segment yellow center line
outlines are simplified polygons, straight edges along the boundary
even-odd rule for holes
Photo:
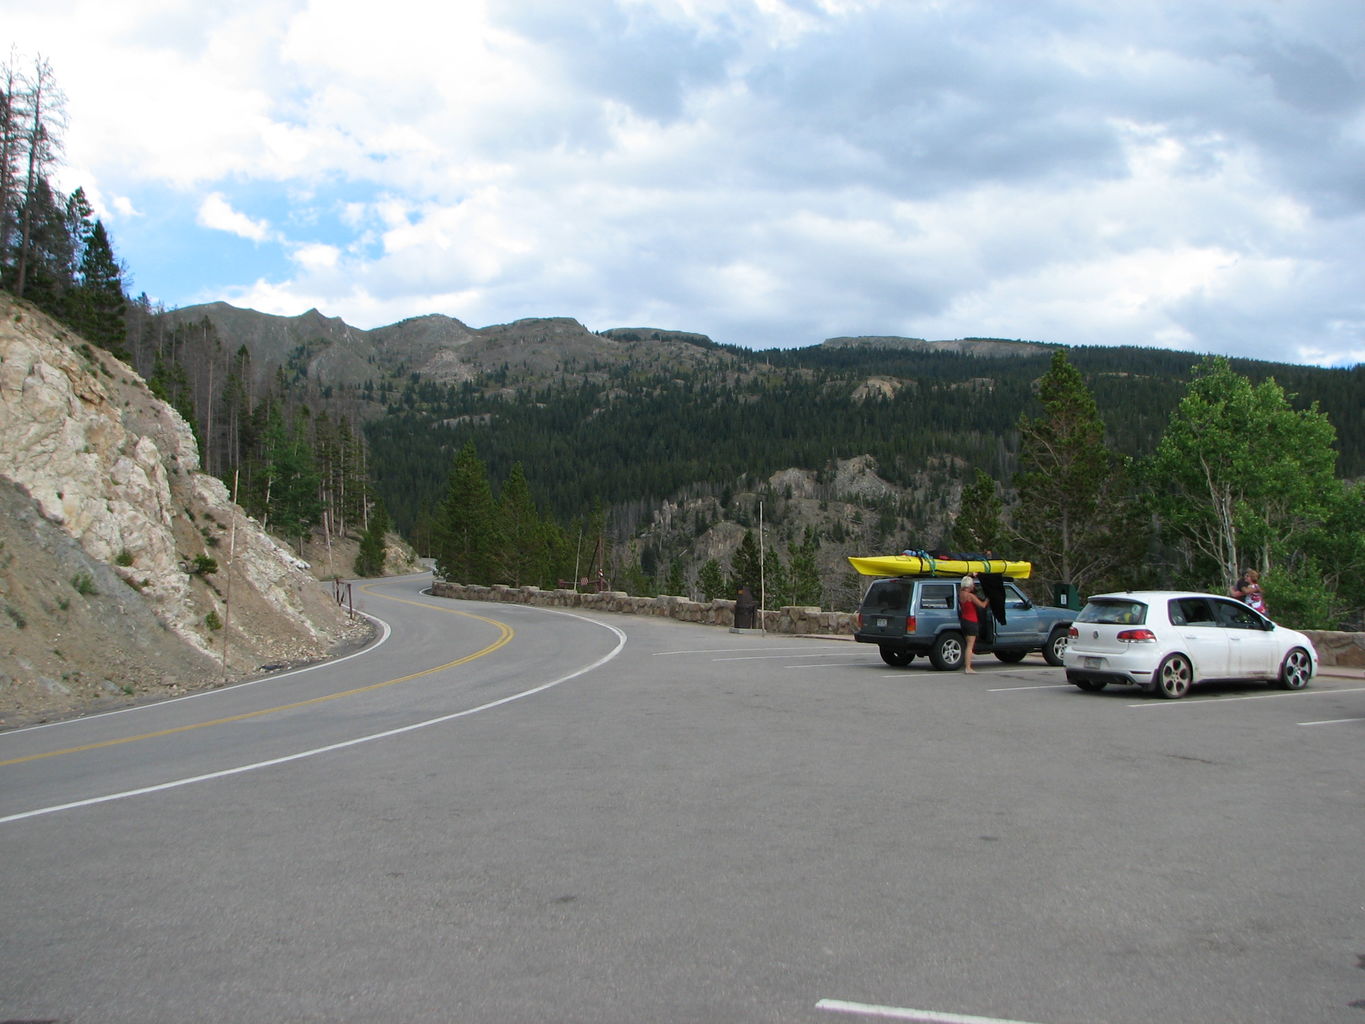
[[[499,630],[499,638],[481,650],[440,665],[392,679],[336,693],[264,709],[137,735],[0,761],[0,767],[20,764],[58,756],[62,756],[172,735],[208,727],[228,724],[378,690],[462,665],[489,654],[507,644],[515,635],[510,626],[493,619],[454,609],[440,608],[424,603],[382,594],[373,594],[385,599],[473,619],[493,625]],[[373,593],[367,586],[361,588],[368,593]]]

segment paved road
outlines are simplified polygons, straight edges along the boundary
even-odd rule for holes
[[[432,600],[412,578],[366,585],[363,606],[393,628],[385,642],[343,663],[152,707],[0,736],[0,1021],[612,1022],[1006,1020],[1056,1024],[1365,1022],[1365,680],[1325,676],[1301,694],[1230,685],[1175,703],[1120,690],[1082,695],[1038,660],[1008,667],[984,659],[976,676],[884,667],[874,649],[837,641],[743,634],[667,621]]]

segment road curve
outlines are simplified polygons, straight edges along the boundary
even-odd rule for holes
[[[1353,682],[1321,680],[1298,694],[1230,684],[1172,703],[1127,693],[1083,694],[1041,663],[981,664],[978,676],[885,667],[873,650],[846,642],[748,634],[662,620],[436,600],[422,594],[422,577],[365,583],[362,608],[390,625],[385,642],[346,661],[132,711],[0,735],[0,1021],[628,1022],[905,1020],[1224,1024],[1293,1021],[1358,1024],[1365,993],[1365,916],[1360,877],[1363,693]]]

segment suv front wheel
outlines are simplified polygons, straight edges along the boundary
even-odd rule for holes
[[[955,631],[945,631],[938,636],[930,652],[930,659],[935,669],[943,671],[959,669],[963,665],[965,653],[962,634]]]
[[[1042,653],[1047,664],[1054,667],[1062,667],[1064,663],[1063,655],[1069,643],[1069,629],[1062,627],[1056,627],[1049,636],[1043,648]]]

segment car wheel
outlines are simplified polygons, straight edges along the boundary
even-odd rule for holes
[[[1293,648],[1285,657],[1280,669],[1278,679],[1280,686],[1286,689],[1295,690],[1302,689],[1307,686],[1312,674],[1312,661],[1307,652],[1301,648]]]
[[[1000,661],[1007,664],[1014,664],[1023,660],[1028,651],[1013,649],[1006,650],[998,650],[993,652],[996,658]]]
[[[1163,698],[1178,699],[1187,695],[1193,680],[1193,671],[1191,663],[1183,654],[1171,654],[1163,661],[1155,673],[1154,680],[1157,694]]]
[[[881,659],[888,665],[894,667],[903,667],[910,664],[914,656],[913,652],[907,651],[889,646],[879,646]]]
[[[930,658],[934,668],[942,671],[955,670],[962,666],[965,658],[965,651],[962,635],[952,630],[939,635],[930,651]]]
[[[1062,667],[1064,663],[1063,656],[1069,643],[1069,631],[1060,627],[1053,630],[1043,648],[1042,653],[1047,664],[1054,667]]]

